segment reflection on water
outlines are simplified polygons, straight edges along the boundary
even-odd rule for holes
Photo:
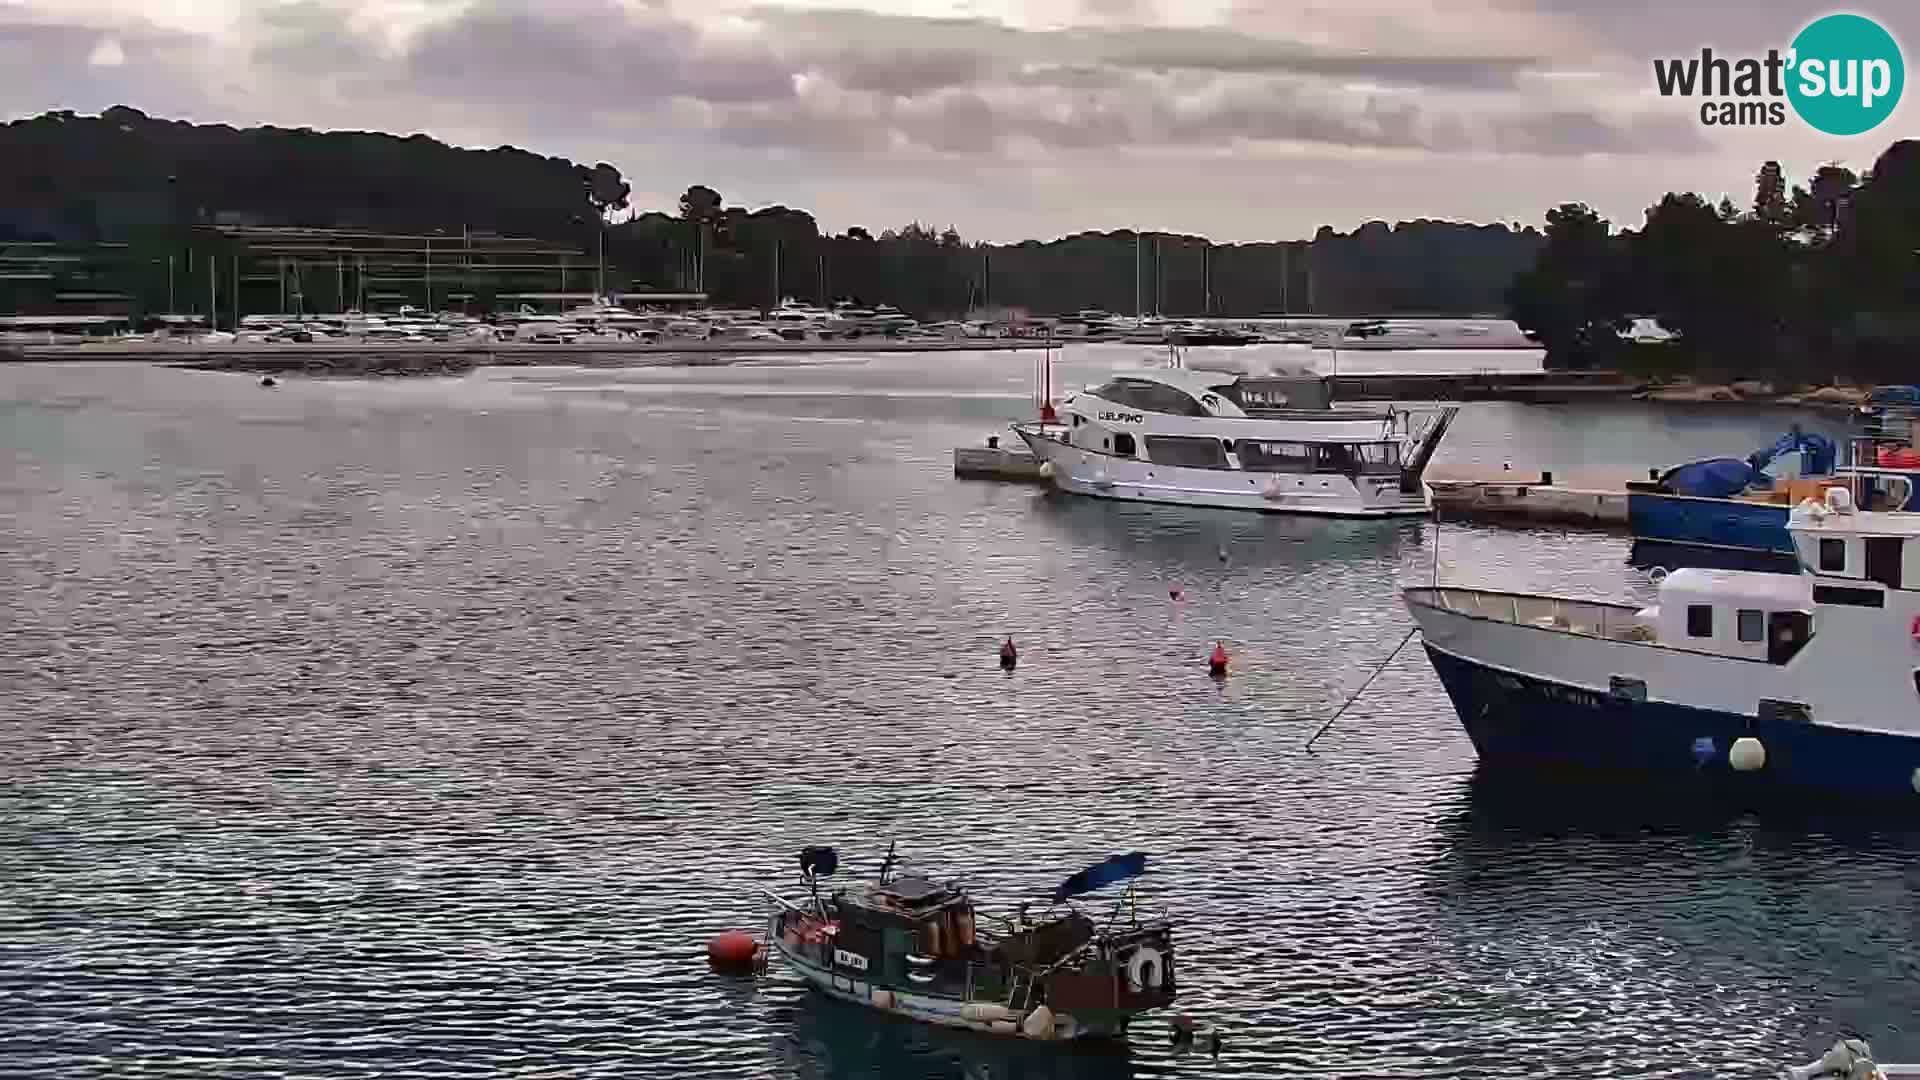
[[[1622,535],[1446,526],[1313,520],[1057,498],[1023,486],[956,482],[949,454],[1025,408],[1028,358],[949,355],[848,364],[671,371],[482,370],[459,380],[254,380],[122,364],[0,367],[0,678],[9,711],[0,729],[0,1076],[79,1075],[111,1066],[154,1076],[448,1077],[548,1072],[577,1077],[1363,1076],[1513,1080],[1761,1074],[1814,1053],[1856,1023],[1888,1058],[1920,1057],[1915,851],[1906,833],[1766,817],[1656,815],[1642,792],[1553,790],[1506,798],[1482,786],[1451,706],[1417,649],[1404,650],[1309,755],[1302,745],[1407,632],[1400,582],[1443,579],[1524,591],[1651,599]],[[784,884],[802,844],[835,843],[851,866],[888,842],[1001,909],[1114,852],[1149,852],[1145,895],[1178,918],[1183,1011],[1227,1034],[1221,1058],[1176,1057],[1151,1023],[1118,1062],[888,1023],[807,994],[778,964],[760,985],[715,978],[701,960],[712,932],[759,923],[755,886]],[[1576,411],[1468,405],[1447,445],[1464,458],[1533,462],[1710,456],[1778,433],[1780,417],[1684,421],[1642,406]],[[1222,638],[1234,654],[1230,679],[1207,678],[1203,657]],[[999,671],[994,650],[1008,633],[1021,640],[1019,669]]]
[[[1024,1041],[942,1029],[897,1018],[877,1016],[868,1010],[818,994],[804,994],[785,1011],[791,1022],[791,1034],[776,1042],[776,1056],[792,1075],[807,1080],[848,1080],[883,1077],[904,1080],[1128,1080],[1137,1075],[1127,1041],[1087,1041],[1068,1046],[1038,1045]],[[1159,1033],[1165,1026],[1143,1024],[1137,1039]]]

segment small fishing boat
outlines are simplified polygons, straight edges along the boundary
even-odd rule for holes
[[[1145,874],[1145,854],[1116,855],[1070,876],[1048,896],[1046,912],[1033,918],[1022,903],[1011,919],[980,913],[962,885],[913,874],[894,874],[895,857],[891,847],[876,881],[823,891],[821,881],[837,871],[838,855],[831,847],[807,847],[800,854],[801,879],[809,896],[798,902],[765,892],[779,907],[768,919],[768,942],[808,983],[830,996],[930,1024],[1041,1041],[1120,1036],[1136,1016],[1168,1006],[1175,998],[1175,969],[1171,922],[1137,910],[1134,885],[1129,884],[1109,913],[1096,920],[1071,903],[1072,899]]]
[[[1920,552],[1920,514],[1856,510],[1848,487],[1836,486],[1792,509],[1788,525],[1801,575],[1687,568],[1664,577],[1654,607],[1443,586],[1407,588],[1404,598],[1422,633],[1427,653],[1483,763],[1671,775],[1711,788],[1813,792],[1828,798],[1893,800],[1920,808]]]

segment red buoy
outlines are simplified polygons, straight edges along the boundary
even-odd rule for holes
[[[753,968],[760,945],[750,934],[740,931],[726,931],[715,936],[708,942],[708,954],[710,965],[716,970],[726,972],[746,972]]]
[[[1017,663],[1017,650],[1012,638],[1008,637],[999,650],[999,658],[1001,667],[1005,669],[1013,669]]]
[[[1229,657],[1223,642],[1218,642],[1209,657],[1208,663],[1210,674],[1215,677],[1223,677],[1227,675]]]

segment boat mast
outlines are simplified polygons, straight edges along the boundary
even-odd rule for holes
[[[1143,312],[1142,305],[1143,301],[1142,290],[1142,246],[1143,236],[1136,230],[1135,275],[1136,324],[1141,319]]]
[[[1210,253],[1211,246],[1210,241],[1203,243],[1202,254],[1203,301],[1203,317],[1211,315]]]

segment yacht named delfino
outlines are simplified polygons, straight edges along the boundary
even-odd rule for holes
[[[1064,399],[1058,422],[1022,423],[1012,427],[1042,463],[1041,470],[1061,491],[1104,498],[1281,513],[1357,517],[1426,515],[1430,504],[1421,476],[1458,408],[1449,406],[1421,414],[1399,409],[1363,410],[1332,407],[1328,381],[1308,374],[1256,378],[1170,367],[1129,372]]]

